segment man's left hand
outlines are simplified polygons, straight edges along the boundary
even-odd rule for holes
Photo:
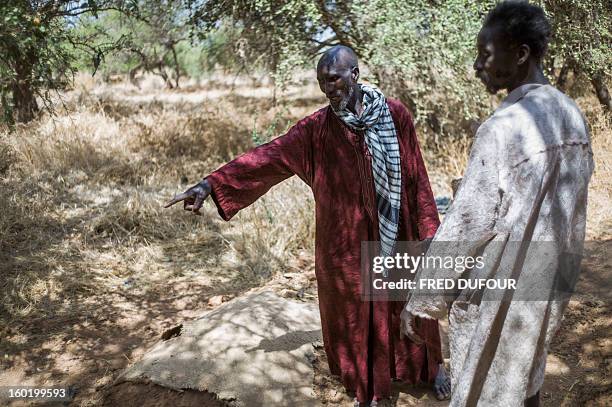
[[[416,333],[415,316],[409,312],[405,308],[401,314],[400,332],[400,336],[406,335],[411,341],[417,344],[421,344],[425,341]]]

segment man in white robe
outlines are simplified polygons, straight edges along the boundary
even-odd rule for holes
[[[403,331],[417,340],[414,316],[437,319],[444,317],[448,309],[452,389],[451,406],[538,406],[548,348],[559,325],[569,297],[554,294],[559,281],[566,281],[566,289],[571,289],[577,278],[585,235],[587,192],[593,165],[588,129],[581,112],[572,100],[548,84],[540,66],[551,30],[542,9],[524,2],[502,2],[488,14],[478,37],[478,55],[473,68],[491,94],[503,89],[509,93],[497,110],[481,125],[476,134],[466,171],[452,206],[435,236],[426,256],[456,256],[482,253],[485,259],[485,269],[467,271],[488,278],[516,278],[517,289],[504,291],[503,298],[491,289],[478,292],[464,290],[450,301],[448,296],[412,291],[402,315]],[[463,276],[452,270],[422,268],[415,278],[447,278],[455,280]]]

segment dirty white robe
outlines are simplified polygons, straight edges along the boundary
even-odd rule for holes
[[[579,273],[579,260],[584,244],[588,184],[593,168],[592,154],[587,126],[581,113],[573,101],[550,85],[528,84],[513,90],[494,113],[477,131],[464,177],[451,208],[437,232],[427,255],[468,255],[480,249],[485,253],[485,268],[477,272],[487,278],[517,277],[517,290],[509,293],[511,301],[502,301],[485,291],[481,301],[464,291],[453,302],[449,313],[452,392],[451,406],[522,406],[525,399],[537,393],[543,382],[546,356],[550,342],[560,323],[567,300],[545,296],[546,289],[559,277],[563,255],[570,253],[577,254],[563,278],[574,283]],[[447,314],[447,303],[441,295],[418,295],[414,292],[408,298],[406,310],[419,317],[441,318]],[[452,270],[423,269],[417,274],[417,278],[459,278],[459,274]],[[545,250],[537,244],[518,244],[513,242],[547,242]],[[441,245],[434,242],[454,242]],[[526,294],[537,286],[533,294]]]

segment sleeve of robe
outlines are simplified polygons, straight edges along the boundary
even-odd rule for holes
[[[494,229],[498,209],[503,192],[500,188],[498,168],[496,164],[498,155],[496,138],[493,126],[489,123],[484,123],[476,134],[464,176],[452,205],[436,233],[426,256],[452,257],[469,255],[475,247],[494,237]],[[446,314],[446,302],[443,295],[425,294],[415,290],[409,295],[405,309],[412,314],[420,317],[438,319],[443,318]],[[425,268],[418,271],[416,277],[416,282],[420,279],[456,279],[461,275],[450,269]]]
[[[220,215],[224,220],[228,221],[240,210],[250,205],[263,195],[274,185],[296,174],[310,186],[312,181],[311,149],[311,119],[307,117],[290,128],[287,133],[265,144],[259,146],[247,152],[216,170],[206,178],[210,182],[212,189],[211,195]]]
[[[398,109],[400,121],[400,132],[407,136],[407,156],[411,159],[415,166],[416,188],[416,221],[418,229],[419,240],[433,238],[440,223],[436,203],[430,184],[425,164],[421,152],[413,121],[409,111],[399,102],[400,109]]]

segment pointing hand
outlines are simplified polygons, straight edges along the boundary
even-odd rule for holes
[[[169,202],[164,205],[165,209],[183,200],[184,210],[190,211],[197,215],[201,215],[199,211],[204,201],[210,194],[212,189],[208,181],[204,179],[184,192],[173,197]]]

